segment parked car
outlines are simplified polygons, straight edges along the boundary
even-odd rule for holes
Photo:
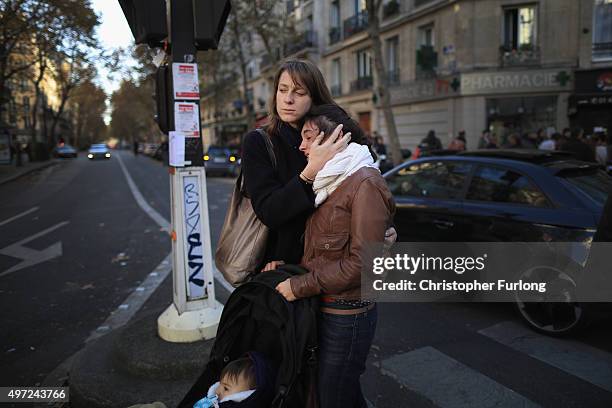
[[[207,174],[217,174],[226,175],[234,177],[238,176],[240,165],[240,159],[235,149],[231,149],[227,147],[215,146],[210,146],[204,156],[204,163]]]
[[[110,159],[111,155],[110,150],[106,144],[93,144],[89,149],[87,157],[91,160],[98,159]]]
[[[416,242],[590,242],[595,231],[608,195],[612,188],[612,178],[596,164],[577,161],[566,153],[531,150],[479,150],[447,156],[433,156],[406,162],[383,175],[397,203],[395,223],[400,241]],[[522,303],[517,301],[516,306],[525,322],[535,330],[554,335],[567,334],[584,326],[594,309],[594,304],[560,303]]]
[[[64,145],[56,147],[53,152],[53,156],[57,158],[77,158],[78,154],[77,150],[71,146],[66,144],[64,144]]]

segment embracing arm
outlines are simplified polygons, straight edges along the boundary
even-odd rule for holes
[[[283,184],[275,172],[262,135],[254,131],[246,135],[243,144],[242,168],[245,185],[257,217],[266,225],[271,228],[277,228],[298,215],[314,208],[314,196],[311,186],[303,182],[298,175],[292,177],[287,184]]]
[[[348,254],[338,260],[329,260],[322,257],[318,257],[304,264],[310,273],[290,278],[291,290],[297,298],[304,298],[322,293],[331,294],[339,293],[360,286],[363,261],[362,256],[364,247],[369,244],[382,242],[394,208],[390,193],[377,184],[372,178],[367,178],[360,183],[352,200],[349,245]]]

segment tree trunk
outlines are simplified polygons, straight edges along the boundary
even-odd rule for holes
[[[372,46],[375,68],[375,90],[379,99],[380,107],[383,111],[385,123],[387,131],[387,140],[390,150],[391,156],[394,166],[403,162],[403,157],[401,152],[401,148],[390,100],[387,73],[385,68],[380,37],[380,30],[379,11],[383,0],[366,0],[369,24],[368,29],[368,33]]]

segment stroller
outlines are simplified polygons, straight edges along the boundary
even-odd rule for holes
[[[294,275],[307,272],[304,268],[293,265],[284,265],[277,270],[258,274],[250,281],[237,288],[231,295],[223,310],[216,338],[207,365],[202,374],[184,398],[179,407],[191,408],[195,402],[204,396],[211,385],[219,379],[220,372],[227,363],[245,355],[249,351],[256,351],[263,355],[276,370],[276,378],[270,399],[273,403],[265,405],[274,408],[296,408],[316,406],[317,321],[318,301],[316,297],[287,302],[275,289],[277,284]],[[257,396],[260,386],[252,396]]]

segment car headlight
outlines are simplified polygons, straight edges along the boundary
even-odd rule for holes
[[[110,158],[111,156],[111,154],[110,153],[106,153],[105,156],[105,157]]]
[[[209,155],[204,155],[203,157],[204,161],[208,161],[210,159]]]
[[[233,163],[234,161],[235,163],[236,159],[234,156],[230,156],[229,161]]]
[[[88,154],[88,158],[91,158],[89,159],[93,158],[93,154],[89,153],[91,154]]]

